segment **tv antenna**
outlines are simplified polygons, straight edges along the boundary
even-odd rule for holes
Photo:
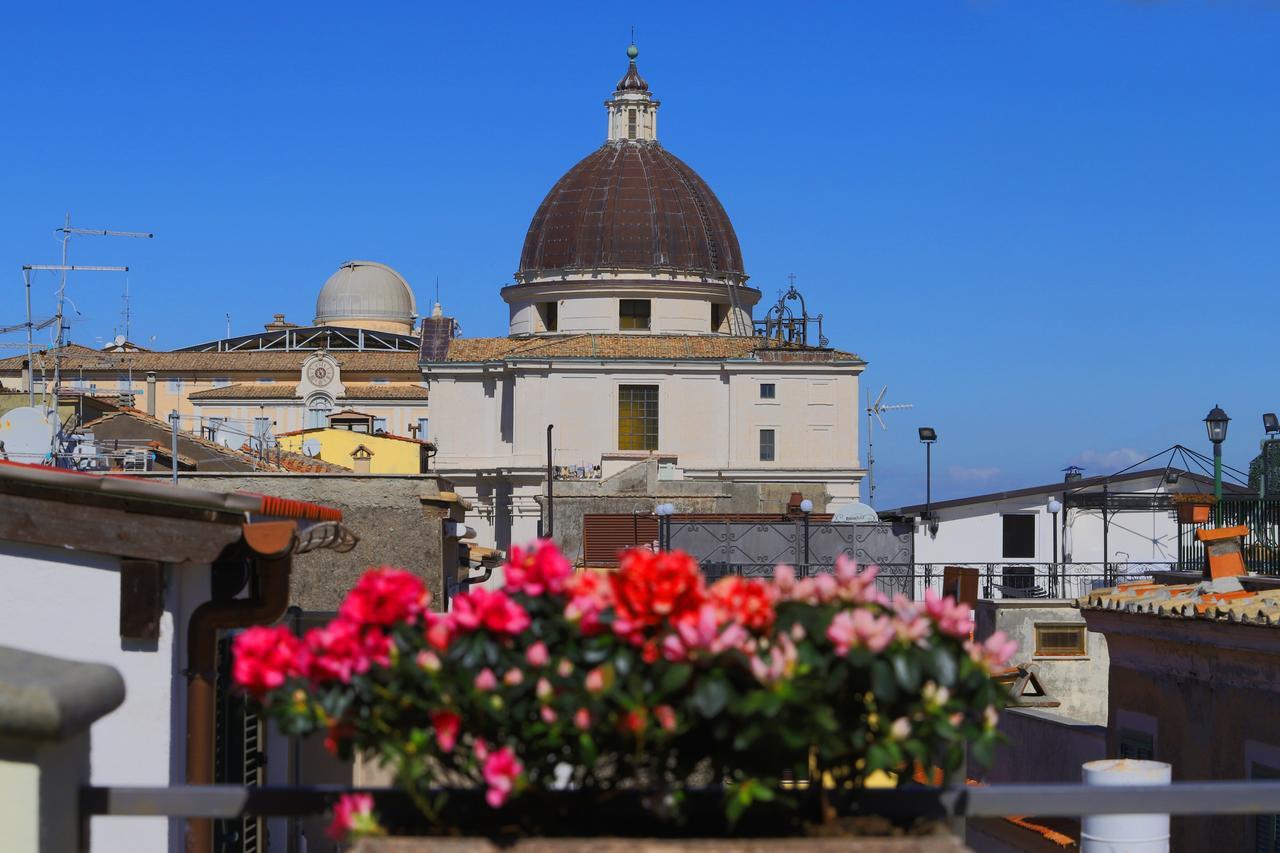
[[[873,442],[873,419],[878,422],[883,430],[887,430],[887,425],[882,416],[885,412],[904,410],[913,408],[913,404],[908,403],[896,404],[887,404],[883,402],[887,392],[887,385],[883,387],[873,403],[869,391],[867,395],[868,404],[866,409],[867,419],[867,462],[868,504],[874,506],[875,483],[873,473],[874,465]]]

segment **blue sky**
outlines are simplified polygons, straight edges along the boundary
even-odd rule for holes
[[[914,427],[936,426],[934,495],[945,497],[1051,481],[1071,461],[1100,474],[1178,441],[1208,452],[1201,418],[1217,402],[1234,417],[1226,460],[1243,468],[1261,436],[1260,413],[1280,408],[1273,365],[1280,244],[1280,5],[1271,2],[972,2],[797,4],[487,4],[352,3],[202,4],[8,4],[0,16],[11,45],[0,57],[0,292],[0,325],[22,321],[21,263],[57,262],[53,230],[69,209],[76,225],[155,231],[153,242],[77,238],[73,261],[130,265],[134,339],[167,348],[221,336],[229,312],[234,333],[252,332],[278,311],[309,321],[318,287],[341,261],[359,256],[396,266],[428,304],[438,275],[444,304],[470,335],[503,334],[506,316],[497,290],[510,279],[532,211],[557,177],[603,140],[603,101],[624,69],[629,25],[636,25],[641,69],[662,102],[660,139],[711,183],[735,222],[752,282],[772,300],[792,272],[835,344],[870,360],[864,387],[916,405],[875,436],[880,508],[923,498],[923,456]],[[73,280],[74,339],[91,344],[118,331],[122,276],[84,273]],[[37,279],[37,314],[51,305],[52,279]]]

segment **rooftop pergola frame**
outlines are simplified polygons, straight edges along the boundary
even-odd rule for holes
[[[357,351],[416,352],[419,348],[418,336],[346,327],[326,326],[312,326],[269,330],[253,334],[222,339],[181,348],[174,350],[180,352],[295,351]]]

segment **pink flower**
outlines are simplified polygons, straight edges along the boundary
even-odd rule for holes
[[[958,638],[967,638],[971,633],[973,626],[969,608],[965,605],[960,604],[953,598],[939,596],[932,588],[925,591],[925,611],[935,623],[941,633]]]
[[[497,678],[491,669],[486,667],[474,678],[474,685],[477,690],[486,692],[491,691],[497,688],[498,684]]]
[[[503,675],[503,683],[509,687],[515,687],[519,685],[523,682],[523,673],[519,670],[515,668],[511,668]]]
[[[535,694],[538,699],[543,702],[547,702],[553,697],[554,691],[550,682],[545,678],[540,678],[537,683],[535,689]]]
[[[788,634],[779,634],[776,641],[769,649],[765,658],[753,655],[750,659],[750,666],[753,674],[764,686],[771,686],[794,675],[798,659],[798,651]]]
[[[575,713],[573,719],[574,724],[578,729],[583,730],[589,729],[592,723],[591,714],[587,708],[583,707],[578,709]]]
[[[427,613],[427,619],[428,627],[426,633],[427,642],[433,647],[441,651],[447,650],[453,633],[452,622],[448,614]]]
[[[605,689],[605,679],[603,670],[598,666],[588,672],[585,679],[585,687],[588,692],[593,693],[598,693]]]
[[[528,648],[526,652],[526,660],[529,665],[535,667],[543,667],[549,662],[549,654],[546,646],[544,642],[538,641]]]
[[[889,732],[891,739],[900,741],[905,739],[911,735],[912,727],[910,720],[905,717],[899,717],[892,722]]]
[[[574,668],[572,663],[568,658],[563,658],[559,663],[556,670],[558,675],[562,678],[568,678],[572,673]]]
[[[406,571],[385,566],[365,572],[355,587],[349,592],[338,611],[339,618],[354,622],[359,625],[389,626],[402,622],[413,623],[426,608],[430,599],[430,594],[420,577]]]
[[[895,594],[892,605],[894,610],[894,626],[898,639],[905,643],[915,643],[922,644],[931,631],[932,624],[925,614],[923,607],[900,594]]]
[[[450,615],[453,628],[472,632],[481,627],[494,634],[517,635],[529,627],[530,619],[526,611],[502,591],[491,591],[479,588],[453,598],[453,610]]]
[[[882,652],[892,641],[895,633],[893,621],[888,616],[874,616],[870,610],[860,608],[852,611],[843,610],[834,617],[826,633],[827,637],[835,646],[837,654],[846,655],[851,648],[864,647],[874,653]]]
[[[670,732],[674,731],[677,725],[677,719],[675,710],[669,705],[657,705],[653,710],[653,716],[657,720],[660,727],[665,731]]]
[[[330,838],[339,841],[345,840],[351,835],[380,835],[382,831],[373,812],[373,796],[366,793],[349,793],[341,796],[333,811],[333,819],[325,832]]]
[[[879,572],[878,566],[871,566],[859,572],[857,562],[845,554],[841,554],[836,561],[836,580],[839,587],[839,597],[843,600],[852,603],[884,603],[884,597],[877,589],[874,582]]]
[[[389,663],[391,640],[377,628],[372,628],[362,633],[358,625],[350,621],[339,618],[322,627],[312,629],[307,632],[304,639],[310,652],[308,676],[314,684],[321,684],[336,681],[346,684],[355,675],[367,672],[372,664],[385,665]]]
[[[787,598],[794,588],[797,582],[794,568],[788,565],[780,564],[775,567],[774,582],[776,588],[783,597]]]
[[[540,709],[539,713],[542,720],[549,725],[554,724],[558,718],[558,716],[554,709],[549,706],[543,705]]]
[[[973,641],[966,642],[965,647],[972,659],[989,670],[996,669],[1006,666],[1011,657],[1017,652],[1018,645],[1002,631],[996,631],[984,642],[980,644]]]
[[[571,622],[577,623],[583,634],[589,636],[599,633],[602,628],[600,621],[600,615],[611,602],[612,590],[602,574],[591,571],[585,571],[574,576],[569,580],[568,589],[570,598],[565,608],[565,618]]]
[[[280,688],[288,679],[303,676],[309,665],[309,653],[301,641],[285,626],[266,627],[256,626],[248,629],[237,635],[233,642],[233,681],[248,693],[260,699],[268,692]]]
[[[694,618],[677,623],[675,632],[664,636],[662,651],[665,658],[670,661],[684,661],[700,653],[716,655],[728,650],[741,648],[752,639],[744,626],[736,621],[721,625],[721,613],[715,605],[709,603],[700,606]]]
[[[572,575],[572,566],[550,539],[537,540],[532,548],[515,546],[511,548],[509,560],[504,568],[506,587],[513,592],[521,592],[531,596],[539,596],[545,593],[559,594],[564,591],[568,580]]]
[[[442,669],[442,663],[440,659],[434,652],[427,650],[422,650],[416,654],[415,661],[420,668],[431,674],[436,674]]]
[[[457,714],[451,711],[438,711],[430,713],[430,720],[435,732],[438,746],[443,752],[448,753],[453,751],[458,736],[460,731],[461,719]]]
[[[510,747],[503,747],[483,758],[482,775],[487,785],[486,800],[491,807],[496,808],[500,807],[505,803],[523,772],[523,766]]]

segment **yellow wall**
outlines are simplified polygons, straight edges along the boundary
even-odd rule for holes
[[[277,441],[284,450],[301,453],[303,443],[309,439],[314,439],[321,444],[318,459],[354,469],[354,461],[351,455],[358,445],[363,445],[373,453],[370,472],[376,474],[415,474],[420,472],[420,455],[422,444],[339,429],[324,428],[308,430],[294,434],[278,436]]]

